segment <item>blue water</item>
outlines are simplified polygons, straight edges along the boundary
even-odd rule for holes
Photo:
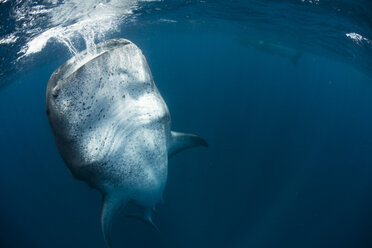
[[[139,2],[130,14],[121,20],[116,29],[107,31],[104,36],[95,38],[95,42],[117,37],[127,38],[139,46],[146,57],[156,83],[170,110],[173,129],[197,134],[209,141],[209,147],[189,150],[170,158],[168,179],[163,202],[153,218],[160,232],[140,221],[122,216],[115,221],[112,232],[113,247],[248,247],[255,248],[342,247],[372,248],[372,72],[372,7],[369,1],[334,0],[304,1],[174,1]],[[48,23],[48,15],[36,16],[31,26],[22,26],[25,19],[16,19],[16,10],[27,11],[26,5],[50,4],[49,8],[53,8],[52,2],[0,1],[0,39],[14,33],[17,41],[0,44],[0,155],[0,247],[105,247],[100,227],[101,194],[70,175],[57,150],[45,112],[45,91],[50,74],[74,54],[54,37],[39,51],[22,57],[22,49],[31,38],[57,25],[67,26],[79,21],[74,19],[64,23]],[[72,46],[79,51],[89,45],[83,36],[72,37]]]

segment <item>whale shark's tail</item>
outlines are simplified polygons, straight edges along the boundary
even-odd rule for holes
[[[152,209],[148,207],[143,209],[143,213],[138,213],[126,214],[126,217],[136,219],[142,221],[147,224],[148,224],[152,227],[157,231],[160,232],[159,228],[155,225],[152,219],[152,215],[155,211]]]
[[[122,193],[124,192],[118,193],[114,190],[115,191],[109,191],[103,192],[103,200],[101,218],[101,225],[104,238],[106,244],[108,248],[112,248],[111,240],[110,235],[112,223],[114,218],[119,212],[122,209],[129,203],[134,203],[131,201],[129,201],[128,196]],[[168,144],[168,157],[172,157],[173,155],[190,148],[199,146],[203,146],[207,147],[208,145],[206,141],[198,136],[191,134],[180,133],[171,131],[170,144]],[[127,215],[127,217],[131,217],[145,222],[149,224],[157,230],[160,231],[153,222],[151,217],[152,213],[152,209],[148,207],[143,209],[144,210],[142,214],[135,214]]]
[[[108,248],[112,248],[110,234],[113,218],[118,214],[119,210],[123,208],[127,203],[127,200],[114,194],[112,194],[104,193],[103,198],[103,202],[101,216],[101,225],[104,238],[106,244]]]

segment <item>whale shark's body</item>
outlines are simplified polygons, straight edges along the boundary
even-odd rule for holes
[[[281,57],[290,59],[292,61],[293,65],[297,66],[301,55],[301,52],[292,48],[284,46],[280,44],[266,41],[246,38],[241,38],[241,42],[244,46],[252,48],[269,54],[276,55]]]
[[[109,234],[113,216],[124,206],[128,203],[134,203],[143,209],[143,219],[152,224],[151,216],[152,210],[161,200],[167,177],[168,157],[187,148],[201,145],[208,146],[204,140],[195,135],[172,132],[170,128],[170,115],[167,107],[155,85],[145,58],[139,48],[129,41],[124,39],[113,39],[97,45],[96,51],[92,54],[84,51],[66,62],[53,73],[48,83],[46,97],[47,114],[59,151],[73,176],[88,183],[92,187],[98,189],[103,193],[102,228],[106,244],[111,247]]]

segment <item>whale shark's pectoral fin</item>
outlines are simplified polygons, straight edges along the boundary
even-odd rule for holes
[[[176,132],[171,131],[171,134],[170,143],[168,147],[168,157],[171,157],[176,154],[184,150],[195,147],[199,146],[203,146],[207,147],[208,143],[202,138],[198,136],[191,134],[182,133]]]
[[[114,218],[118,213],[120,209],[126,205],[127,201],[121,197],[119,197],[114,194],[104,194],[103,199],[103,203],[101,217],[101,225],[104,238],[107,247],[112,248],[111,243],[110,234],[112,223]]]

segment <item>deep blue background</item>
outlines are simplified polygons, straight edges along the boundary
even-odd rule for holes
[[[114,247],[250,247],[254,248],[343,247],[372,248],[372,124],[372,79],[349,64],[326,55],[321,57],[302,50],[298,65],[294,65],[288,58],[256,50],[243,44],[241,39],[251,39],[246,33],[227,24],[204,25],[161,23],[148,26],[133,26],[125,30],[123,37],[131,40],[141,48],[146,56],[156,83],[171,112],[173,130],[194,133],[204,137],[210,145],[208,149],[200,148],[181,153],[170,160],[168,181],[163,204],[159,206],[154,221],[160,229],[160,234],[142,222],[122,217],[115,222],[112,235]],[[100,226],[101,195],[85,184],[72,178],[57,151],[45,112],[45,90],[50,74],[70,56],[63,49],[52,46],[44,52],[47,58],[0,91],[0,152],[0,247],[104,247]],[[56,53],[62,56],[50,56]]]

